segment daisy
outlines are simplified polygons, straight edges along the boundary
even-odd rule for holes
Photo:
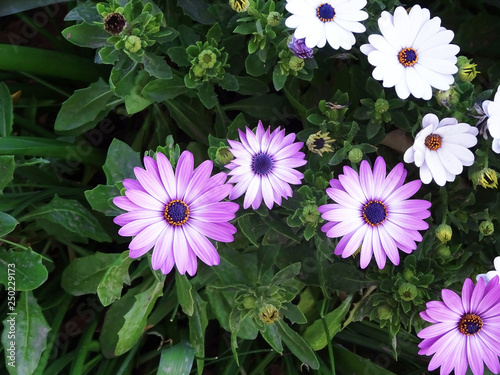
[[[429,113],[423,117],[422,122],[423,129],[416,135],[414,143],[404,154],[404,162],[409,163],[414,162],[416,166],[420,168],[420,177],[423,183],[428,184],[433,178],[439,186],[444,186],[447,181],[452,182],[463,170],[463,166],[471,166],[474,162],[474,155],[468,148],[475,146],[477,142],[478,129],[465,123],[460,123],[454,118],[445,118],[440,121],[436,115]]]
[[[494,266],[495,270],[494,271],[490,271],[485,274],[479,274],[475,277],[478,282],[481,277],[487,284],[493,277],[494,279],[495,275],[500,277],[500,256],[499,256],[494,259]]]
[[[207,238],[223,242],[232,242],[236,228],[228,222],[235,217],[235,213],[238,209],[238,204],[231,202],[220,202],[232,191],[232,185],[225,183],[227,175],[223,172],[210,177],[213,166],[212,161],[206,161],[193,171],[194,163],[192,154],[188,151],[184,151],[179,158],[175,173],[167,157],[161,153],[156,153],[156,161],[147,155],[144,159],[145,169],[135,167],[134,172],[138,180],[124,179],[123,184],[126,189],[125,196],[115,197],[112,202],[120,208],[129,212],[117,216],[113,221],[122,227],[118,233],[122,236],[135,236],[129,244],[130,258],[138,258],[153,248],[152,259],[152,266],[154,270],[160,269],[165,274],[169,273],[175,264],[180,274],[187,272],[191,276],[195,274],[197,269],[197,257],[210,266],[219,264],[219,256],[213,244]]]
[[[372,74],[375,79],[382,80],[384,88],[395,87],[397,95],[402,99],[408,98],[410,94],[417,98],[428,100],[432,97],[432,87],[442,90],[448,90],[454,79],[452,75],[458,71],[456,64],[459,47],[450,43],[454,36],[453,32],[440,26],[441,21],[439,17],[430,18],[430,11],[422,8],[418,5],[414,5],[408,13],[402,6],[395,9],[394,16],[384,10],[378,22],[382,35],[373,34],[368,37],[369,44],[362,45],[360,49],[367,57],[371,65],[376,66]]]
[[[230,150],[235,158],[226,167],[231,170],[228,175],[232,176],[227,183],[236,183],[233,190],[230,194],[229,199],[236,199],[245,193],[244,204],[245,209],[251,205],[253,209],[257,209],[263,200],[270,210],[274,203],[281,205],[282,200],[292,196],[292,190],[289,184],[301,184],[303,174],[293,169],[306,164],[305,154],[298,151],[304,146],[302,142],[294,142],[296,135],[292,133],[285,136],[285,130],[279,127],[271,133],[269,128],[265,130],[260,120],[255,134],[246,126],[246,134],[239,130],[239,137],[241,142],[229,140]]]
[[[461,298],[451,290],[445,289],[441,292],[443,301],[432,301],[427,303],[427,310],[420,313],[421,318],[434,324],[422,330],[417,334],[423,340],[419,345],[420,349],[419,354],[428,356],[433,355],[428,367],[430,372],[441,366],[440,375],[448,375],[453,369],[455,375],[464,375],[469,365],[474,375],[483,374],[485,364],[493,373],[498,374],[500,370],[498,358],[500,354],[500,283],[496,275],[487,285],[481,277],[475,286],[471,279],[466,279],[463,286]]]
[[[328,204],[319,207],[322,218],[328,221],[321,229],[330,238],[342,237],[335,249],[335,254],[340,255],[344,258],[351,256],[360,248],[360,268],[367,268],[373,254],[379,269],[385,266],[387,256],[393,264],[398,265],[400,260],[398,249],[406,253],[410,253],[417,248],[415,241],[422,241],[422,235],[417,231],[428,229],[429,225],[423,220],[430,216],[428,209],[431,205],[428,201],[409,198],[418,191],[422,181],[416,180],[403,185],[407,173],[401,162],[386,176],[386,165],[383,157],[378,157],[374,163],[373,173],[367,161],[363,160],[360,166],[359,176],[351,167],[344,166],[343,173],[330,181],[331,188],[326,190],[329,197],[338,203]]]
[[[493,141],[492,148],[495,153],[500,153],[500,91],[498,88],[493,101],[487,100],[483,101],[482,108],[484,113],[487,117],[487,127],[491,136],[493,137]]]
[[[361,33],[367,29],[359,22],[368,19],[368,14],[361,10],[366,4],[367,0],[287,0],[286,8],[292,15],[286,19],[285,23],[287,27],[295,29],[294,36],[298,39],[305,38],[305,43],[307,47],[312,48],[316,46],[320,48],[324,47],[327,41],[332,48],[337,49],[342,48],[348,50],[355,44],[355,38],[352,32]]]

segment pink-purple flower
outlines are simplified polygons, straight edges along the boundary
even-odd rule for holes
[[[428,366],[429,372],[441,366],[440,375],[448,375],[453,369],[455,375],[464,375],[469,367],[474,375],[482,375],[484,371],[484,364],[495,374],[500,373],[500,365],[498,359],[500,352],[500,289],[499,279],[497,275],[485,285],[484,279],[480,278],[475,286],[471,279],[466,279],[463,285],[461,298],[452,290],[442,289],[442,301],[432,301],[427,303],[427,309],[419,314],[423,319],[433,324],[416,334],[423,340],[419,345],[421,355],[433,356]]]
[[[228,221],[234,218],[239,206],[232,202],[220,202],[232,192],[232,185],[226,183],[227,175],[223,172],[210,177],[213,166],[212,161],[204,161],[195,170],[193,155],[188,151],[184,151],[179,158],[175,173],[168,158],[162,153],[156,153],[156,161],[147,155],[144,159],[145,169],[136,167],[134,171],[137,180],[126,179],[122,182],[126,189],[125,196],[114,197],[113,204],[128,212],[115,217],[114,222],[122,227],[118,233],[123,236],[134,236],[129,246],[131,258],[138,258],[153,248],[152,259],[152,266],[155,270],[160,269],[165,274],[169,273],[175,264],[180,274],[195,275],[197,268],[197,257],[210,266],[219,264],[220,260],[217,250],[208,238],[222,242],[232,242],[236,228]]]
[[[300,58],[302,59],[311,58],[313,55],[314,51],[313,49],[308,47],[305,43],[305,38],[303,38],[299,39],[292,35],[292,39],[288,46],[289,48],[295,56]]]
[[[360,248],[360,267],[366,269],[373,255],[378,266],[381,270],[385,265],[387,256],[393,264],[398,265],[400,260],[398,249],[406,253],[410,253],[417,248],[416,242],[422,241],[422,237],[418,230],[428,229],[428,224],[423,220],[430,216],[430,202],[418,199],[408,199],[418,191],[422,181],[416,180],[403,184],[407,173],[401,162],[386,176],[386,165],[383,157],[378,157],[375,162],[373,172],[366,160],[361,162],[359,174],[349,167],[344,165],[343,173],[330,181],[331,188],[326,189],[327,195],[337,203],[323,205],[318,208],[323,218],[329,222],[320,229],[329,237],[333,238],[342,237],[335,249],[335,254],[345,258],[351,256]]]
[[[236,184],[229,197],[232,201],[245,193],[244,204],[245,209],[251,205],[253,209],[257,209],[263,201],[270,210],[274,203],[281,205],[282,200],[292,196],[292,190],[289,184],[300,184],[304,174],[294,169],[306,164],[305,153],[298,151],[303,147],[303,142],[294,142],[296,135],[292,133],[285,136],[285,130],[279,127],[271,133],[269,128],[265,130],[260,120],[255,133],[246,126],[246,134],[239,130],[239,137],[241,142],[228,140],[231,152],[235,157],[226,167],[232,171],[228,172],[231,177],[228,182]]]

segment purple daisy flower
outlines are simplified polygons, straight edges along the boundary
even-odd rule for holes
[[[285,130],[279,127],[271,133],[269,127],[265,130],[260,120],[255,134],[246,126],[246,134],[238,129],[241,142],[228,140],[231,147],[230,151],[236,157],[226,167],[231,170],[229,183],[236,183],[233,190],[230,194],[229,199],[236,199],[245,193],[244,204],[245,209],[251,205],[253,209],[258,209],[263,199],[268,209],[272,208],[274,202],[281,206],[282,198],[292,197],[292,190],[289,184],[301,184],[303,174],[293,169],[306,164],[305,154],[299,151],[303,145],[302,141],[294,143],[296,135],[292,133],[285,136]]]
[[[197,257],[210,266],[219,264],[220,258],[214,246],[206,237],[223,242],[232,242],[236,228],[227,221],[234,218],[239,206],[232,202],[219,202],[232,191],[232,185],[225,183],[227,176],[222,172],[210,177],[213,166],[212,161],[205,161],[193,171],[194,165],[193,155],[188,151],[184,151],[179,158],[175,174],[167,157],[161,153],[157,153],[156,161],[147,155],[144,159],[145,169],[137,167],[133,169],[138,180],[126,179],[122,182],[126,189],[125,196],[114,197],[113,203],[120,208],[129,211],[116,217],[113,222],[123,227],[117,232],[122,236],[135,236],[129,246],[131,258],[138,258],[153,248],[152,261],[153,270],[161,269],[164,274],[169,273],[175,264],[180,274],[187,272],[191,276],[195,274],[197,269]]]
[[[487,285],[481,277],[475,286],[471,279],[466,279],[463,286],[461,299],[454,291],[442,289],[442,301],[432,301],[427,303],[427,310],[420,313],[421,318],[434,324],[422,330],[416,335],[424,340],[419,345],[421,355],[433,355],[428,367],[429,372],[441,366],[440,375],[447,375],[454,369],[455,375],[464,375],[469,365],[474,375],[482,375],[484,370],[483,362],[493,373],[498,374],[500,370],[498,358],[500,354],[500,286],[498,276],[495,276]]]
[[[338,203],[322,205],[318,208],[322,218],[330,221],[321,228],[329,238],[342,237],[335,249],[335,254],[340,255],[344,258],[351,256],[361,247],[360,264],[361,268],[366,268],[374,254],[378,266],[381,270],[385,265],[387,256],[394,265],[399,265],[399,255],[398,248],[406,253],[410,253],[417,248],[415,241],[422,241],[422,237],[418,230],[424,230],[428,228],[428,224],[423,220],[431,215],[428,209],[431,205],[429,201],[414,199],[407,199],[419,190],[421,183],[419,179],[403,185],[407,173],[401,162],[386,176],[386,165],[383,157],[378,157],[375,162],[373,172],[366,160],[361,163],[359,176],[352,168],[345,166],[338,178],[330,181],[331,188],[326,189],[328,196]]]
[[[289,48],[295,56],[304,59],[313,57],[313,53],[314,53],[313,49],[308,47],[305,43],[305,38],[299,39],[292,35],[292,39],[288,46]]]

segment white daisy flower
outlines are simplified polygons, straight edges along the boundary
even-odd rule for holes
[[[463,166],[471,166],[474,162],[474,155],[468,148],[475,146],[477,142],[478,129],[465,123],[458,123],[457,119],[453,118],[444,118],[441,122],[435,114],[426,114],[422,120],[422,125],[423,129],[416,135],[414,143],[404,154],[404,162],[409,163],[414,162],[416,166],[420,168],[420,178],[422,182],[426,184],[430,183],[433,178],[439,186],[444,186],[447,181],[452,182],[463,170]]]
[[[494,259],[494,266],[495,270],[494,271],[490,271],[485,274],[479,274],[475,277],[478,282],[480,278],[484,279],[486,285],[486,283],[487,283],[496,276],[500,276],[500,256],[499,256]]]
[[[361,46],[361,52],[368,56],[368,60],[375,68],[372,73],[373,77],[378,80],[382,80],[384,88],[395,87],[397,95],[402,99],[408,98],[410,94],[417,98],[428,100],[432,97],[432,87],[441,90],[448,90],[454,79],[452,75],[458,71],[456,64],[459,47],[450,43],[454,36],[453,32],[440,26],[441,22],[439,17],[430,18],[430,13],[428,9],[423,9],[418,5],[414,5],[408,13],[402,6],[395,9],[394,16],[385,11],[381,13],[378,23],[382,35],[373,34],[368,37],[369,43]]]
[[[487,123],[487,127],[490,134],[493,138],[492,148],[495,153],[500,153],[500,90],[497,90],[493,101],[485,100],[482,105],[483,112],[488,116]]]
[[[320,48],[324,47],[327,41],[332,48],[337,49],[342,48],[348,50],[355,44],[355,38],[352,32],[361,33],[366,31],[365,27],[359,22],[368,18],[368,14],[361,10],[366,4],[367,0],[287,0],[286,8],[292,15],[286,19],[285,25],[290,28],[296,29],[294,33],[295,38],[300,39],[305,38],[305,43],[307,47],[312,48],[316,46]]]

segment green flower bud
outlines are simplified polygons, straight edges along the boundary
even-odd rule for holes
[[[380,114],[387,112],[389,109],[389,103],[387,100],[380,98],[375,102],[374,107],[376,112]]]
[[[355,147],[351,149],[348,154],[348,159],[353,163],[359,163],[363,158],[363,154],[362,150],[356,147]]]
[[[479,184],[484,188],[491,188],[493,189],[498,187],[498,182],[497,175],[496,171],[490,168],[486,168],[474,173],[472,177],[473,182],[475,186]]]
[[[312,223],[317,223],[319,219],[320,215],[320,213],[318,210],[318,206],[313,204],[312,204],[305,206],[302,212],[301,216],[305,222]]]
[[[121,33],[125,27],[127,23],[125,18],[122,14],[118,13],[112,13],[107,15],[105,19],[103,20],[104,24],[104,29],[109,33],[113,35],[117,35]]]
[[[207,69],[213,68],[217,60],[217,56],[212,51],[208,50],[203,50],[198,56],[198,63],[202,68]]]
[[[266,305],[260,309],[259,316],[260,320],[269,325],[274,324],[274,321],[275,322],[280,319],[279,311],[278,310],[275,306],[268,304]]]
[[[417,296],[418,295],[418,291],[417,287],[413,284],[409,283],[404,283],[399,287],[398,292],[399,295],[402,300],[406,301],[410,301],[414,300]]]
[[[281,22],[282,17],[280,13],[278,12],[270,12],[267,18],[267,21],[270,26],[278,26]]]
[[[220,164],[225,165],[229,163],[234,157],[232,153],[230,152],[228,147],[220,147],[216,152],[216,161]]]
[[[141,41],[141,39],[137,36],[132,36],[134,35],[126,37],[125,42],[125,49],[129,51],[130,52],[134,53],[138,51],[142,48]]]
[[[229,3],[232,9],[237,12],[242,12],[247,11],[248,7],[249,9],[250,1],[248,0],[230,0]]]
[[[451,255],[451,252],[449,246],[448,246],[441,244],[437,247],[437,255],[442,258],[444,259],[448,259]]]
[[[436,229],[436,237],[444,244],[451,240],[452,234],[452,229],[449,225],[445,224],[440,224]]]
[[[255,303],[256,301],[255,297],[249,296],[248,296],[244,298],[242,303],[245,309],[249,310],[254,308],[255,307]]]
[[[292,56],[289,61],[289,68],[292,70],[297,72],[303,69],[304,65],[304,60],[295,56]]]
[[[415,276],[414,272],[410,269],[405,269],[403,273],[403,278],[407,281],[411,281],[411,279]]]
[[[390,306],[386,305],[382,305],[378,307],[377,312],[380,320],[387,320],[391,319],[393,314],[393,310]]]
[[[476,68],[477,64],[471,63],[472,59],[468,59],[464,56],[459,56],[457,60],[458,74],[459,79],[464,82],[471,82],[480,72],[476,70]]]
[[[488,236],[494,233],[494,226],[492,222],[490,221],[482,221],[479,226],[479,230],[484,236]]]
[[[439,91],[439,92],[435,94],[437,100],[439,104],[447,108],[450,108],[451,106],[455,106],[459,103],[460,97],[459,93],[451,87],[449,90],[445,91]]]
[[[203,69],[200,65],[196,65],[192,67],[192,69],[193,73],[196,77],[201,78],[204,76],[205,71],[204,67]]]

